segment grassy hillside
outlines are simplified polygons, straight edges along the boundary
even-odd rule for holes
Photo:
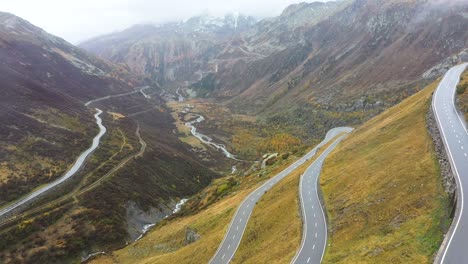
[[[433,144],[426,127],[426,114],[429,108],[432,93],[438,83],[433,84],[361,126],[340,145],[326,161],[321,181],[330,222],[329,244],[323,263],[430,263],[442,240],[444,232],[449,224],[448,213],[448,200],[443,188]]]
[[[138,242],[112,253],[111,256],[101,256],[90,263],[133,263],[206,263],[211,259],[223,238],[230,221],[237,207],[245,197],[267,179],[284,169],[294,158],[289,156],[289,159],[280,161],[263,171],[242,177],[234,177],[230,176],[218,179],[198,195],[194,196],[181,213],[180,217],[169,219],[158,226]],[[271,190],[259,201],[258,206],[252,215],[252,220],[249,224],[235,260],[244,263],[258,263],[259,258],[265,260],[266,256],[256,254],[257,251],[267,247],[277,253],[269,256],[276,263],[288,263],[293,256],[300,242],[301,232],[301,223],[298,209],[297,188],[300,175],[306,169],[307,165],[303,165]],[[193,231],[201,237],[198,241],[191,243],[187,240],[187,234]],[[270,219],[264,222],[259,220],[266,218]],[[281,241],[284,243],[272,243],[275,241]]]
[[[468,120],[468,71],[465,71],[461,78],[461,80],[458,86],[457,87],[457,99],[458,105],[462,112],[464,112],[465,116],[465,120]]]
[[[299,203],[297,191],[300,175],[308,168],[304,165],[298,169],[265,194],[257,204],[252,214],[239,247],[235,255],[232,263],[288,263],[293,257],[300,244],[301,234],[301,217],[298,209]]]
[[[239,247],[233,260],[233,263],[289,263],[294,256],[300,245],[302,234],[302,222],[300,212],[300,205],[298,197],[298,190],[300,177],[313,162],[316,159],[312,159],[305,163],[288,176],[281,182],[265,194],[257,204],[252,214]],[[319,156],[323,150],[327,148],[332,143],[328,143],[318,151],[315,157]]]
[[[429,109],[431,95],[437,84],[437,82],[366,123],[350,135],[326,161],[321,181],[330,221],[330,237],[324,263],[430,263],[449,224],[447,196],[444,192],[432,141],[426,129],[426,114]],[[205,263],[211,258],[222,239],[231,218],[240,202],[267,177],[257,173],[246,177],[226,177],[217,180],[193,199],[179,217],[166,220],[138,242],[115,252],[95,259],[92,263]],[[304,165],[267,193],[257,205],[234,260],[237,263],[258,263],[267,260],[276,263],[289,263],[300,244],[301,231],[297,188],[300,175],[308,165]],[[283,161],[264,175],[272,175],[285,167],[287,162]],[[194,243],[188,237],[194,233],[200,237]],[[272,256],[266,252],[276,252]]]
[[[125,246],[125,241],[131,241],[130,227],[126,224],[132,219],[128,212],[132,207],[156,215],[155,210],[161,209],[161,214],[171,212],[166,206],[172,206],[172,199],[191,196],[205,188],[217,175],[195,158],[191,154],[172,132],[174,128],[172,124],[173,120],[166,109],[161,107],[161,102],[156,98],[148,100],[139,94],[108,100],[99,104],[100,109],[112,109],[112,114],[103,113],[102,117],[108,131],[103,138],[101,146],[95,151],[82,170],[62,187],[39,201],[24,215],[0,229],[0,263],[69,263],[76,262],[88,253],[99,251],[109,251]],[[136,127],[140,128],[140,136],[148,144],[141,156],[133,156],[140,151],[141,145]],[[56,199],[62,196],[70,198],[56,203]],[[55,200],[50,204],[45,202]]]

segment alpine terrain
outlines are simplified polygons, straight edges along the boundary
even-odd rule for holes
[[[0,11],[0,263],[464,263],[468,255],[464,247],[468,228],[464,199],[468,180],[468,3],[462,0],[335,0],[288,4],[278,15],[260,16],[259,10],[242,13],[232,9],[222,15],[208,11],[180,19],[182,13],[197,13],[199,6],[208,5],[202,0],[194,0],[191,6],[176,1],[174,3],[103,3],[89,6],[88,18],[102,20],[102,28],[109,26],[107,19],[112,16],[113,21],[148,21],[98,35],[74,45],[13,14]],[[174,19],[158,17],[158,14],[176,2],[181,6],[170,14]],[[66,25],[71,20],[55,21],[57,15],[40,14],[44,18]],[[55,6],[46,12],[60,13],[64,6]],[[221,2],[207,10],[230,6]]]

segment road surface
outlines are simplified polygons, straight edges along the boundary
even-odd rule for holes
[[[432,107],[441,136],[454,174],[457,182],[457,208],[451,228],[447,234],[436,261],[437,263],[450,264],[467,263],[468,259],[468,213],[464,203],[464,190],[468,190],[468,133],[464,118],[457,110],[455,104],[455,97],[456,87],[460,80],[460,76],[468,64],[467,63],[451,68],[445,75],[433,96]]]
[[[103,114],[101,110],[96,108],[97,112],[94,116],[97,124],[100,130],[99,132],[93,139],[92,145],[80,155],[71,168],[62,176],[56,180],[35,191],[34,191],[14,202],[8,205],[0,210],[0,217],[27,203],[43,194],[47,192],[58,185],[62,183],[74,175],[81,167],[89,155],[99,146],[100,140],[106,132],[106,128],[102,124],[102,120],[99,115]]]
[[[0,218],[11,212],[21,206],[22,206],[44,194],[67,180],[77,173],[83,165],[86,160],[95,149],[99,146],[102,136],[106,133],[106,129],[102,123],[102,119],[100,117],[103,111],[97,108],[94,109],[98,112],[94,116],[97,124],[100,130],[98,134],[94,138],[91,146],[83,152],[82,152],[73,165],[64,175],[52,182],[47,184],[40,188],[30,193],[16,201],[0,209]],[[145,94],[141,91],[147,87],[142,87],[144,88],[138,90],[126,93],[114,95],[111,95],[89,101],[84,104],[88,107],[93,103],[111,98],[129,95],[140,92],[143,94]],[[146,142],[145,145],[146,148]]]
[[[262,196],[267,191],[273,187],[277,183],[288,175],[298,167],[314,156],[319,148],[323,146],[340,133],[349,131],[349,128],[334,128],[328,132],[324,140],[312,150],[280,173],[273,177],[247,196],[238,208],[231,222],[227,232],[217,251],[209,263],[218,264],[229,263],[233,257],[239,245],[251,214],[256,203]]]
[[[327,238],[327,228],[324,210],[321,204],[318,192],[318,181],[323,163],[326,158],[341,141],[346,135],[345,133],[332,143],[311,165],[301,177],[299,189],[301,204],[303,223],[303,234],[301,246],[291,263],[303,264],[312,263],[317,264],[321,262],[325,251]],[[349,133],[353,130],[349,128],[343,132]]]

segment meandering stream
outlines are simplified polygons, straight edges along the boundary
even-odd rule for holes
[[[191,129],[191,134],[196,137],[201,141],[206,144],[210,145],[219,150],[228,158],[235,160],[238,160],[234,155],[227,150],[225,145],[216,143],[213,142],[211,137],[208,136],[197,132],[197,127],[196,129],[195,124],[199,123],[204,121],[206,119],[202,116],[197,114],[195,115],[198,116],[195,120],[185,123],[185,125]]]
[[[197,132],[197,127],[196,129],[195,124],[205,121],[205,119],[202,115],[191,113],[196,116],[198,117],[194,120],[189,122],[186,122],[185,125],[191,129],[191,134],[197,138],[202,142],[204,143],[212,146],[218,150],[220,150],[226,157],[235,160],[239,160],[233,154],[229,152],[224,144],[219,144],[212,141],[214,140],[210,137],[201,133]],[[177,88],[176,93],[178,97],[178,102],[182,102],[186,99],[179,93],[180,88]],[[235,170],[233,167],[233,172],[234,174]]]

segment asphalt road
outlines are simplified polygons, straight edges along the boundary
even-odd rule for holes
[[[78,172],[83,165],[86,160],[90,155],[100,144],[100,140],[107,130],[102,123],[102,119],[100,117],[103,111],[97,108],[94,109],[98,112],[94,116],[97,124],[100,130],[98,134],[94,138],[91,146],[83,152],[80,155],[76,160],[70,169],[62,176],[54,181],[49,183],[38,189],[11,203],[0,209],[0,217],[4,216],[9,213],[21,206],[23,206],[42,195],[50,191],[55,187],[61,184],[70,178]],[[126,93],[114,95],[107,96],[89,101],[85,103],[85,106],[89,107],[92,103],[116,97],[124,96],[140,92],[147,98],[150,98],[144,94],[143,89],[148,88],[146,87],[141,88],[141,89]]]
[[[14,202],[8,205],[0,210],[0,217],[27,203],[36,198],[49,191],[53,188],[59,185],[71,177],[80,169],[87,158],[99,145],[101,137],[106,133],[106,128],[102,124],[102,120],[99,116],[103,113],[101,110],[96,108],[97,112],[94,116],[97,124],[100,130],[99,132],[93,139],[92,145],[79,156],[71,168],[62,176],[56,180],[34,191]]]
[[[464,118],[457,110],[455,104],[455,97],[456,87],[459,82],[460,76],[468,64],[466,63],[451,68],[445,75],[433,96],[432,108],[434,112],[439,130],[451,164],[452,170],[456,177],[458,189],[457,196],[457,210],[451,228],[447,234],[436,262],[446,264],[468,263],[468,212],[466,212],[464,201],[464,190],[468,190],[468,132]]]
[[[343,132],[348,132],[351,128],[334,128],[329,131],[323,141],[312,150],[287,168],[266,182],[247,196],[238,208],[232,220],[225,236],[217,251],[209,263],[216,264],[229,263],[232,259],[239,245],[251,214],[256,203],[263,195],[267,191],[273,187],[277,183],[305,162],[314,156],[319,148],[323,146],[336,136]]]
[[[301,246],[291,263],[303,264],[312,263],[316,264],[321,262],[325,251],[327,238],[327,230],[325,214],[320,201],[318,190],[318,181],[324,160],[328,156],[347,134],[344,134],[332,143],[311,165],[301,177],[300,185],[299,189],[301,204],[303,223],[303,234]],[[350,133],[353,129],[349,128],[342,132]]]

